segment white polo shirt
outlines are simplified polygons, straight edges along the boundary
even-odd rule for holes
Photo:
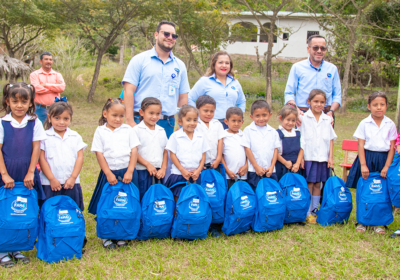
[[[198,120],[198,124],[196,128],[199,132],[205,136],[208,142],[208,145],[210,149],[206,152],[206,159],[205,163],[212,163],[216,160],[217,156],[217,153],[218,141],[224,137],[225,133],[222,125],[220,121],[216,119],[212,119],[209,123],[209,127],[207,127],[205,123],[199,118]]]
[[[63,138],[55,132],[53,126],[50,129],[46,131],[47,139],[41,141],[40,147],[45,153],[45,158],[55,178],[62,184],[70,177],[74,169],[77,157],[79,151],[86,148],[87,144],[84,143],[81,136],[76,132],[68,128],[65,133]],[[50,185],[50,182],[43,172],[40,172],[40,177],[42,185]],[[79,174],[74,184],[80,184]]]
[[[168,150],[176,155],[182,167],[189,171],[196,170],[199,166],[203,153],[208,151],[209,147],[206,138],[195,128],[192,141],[182,129],[182,128],[172,134],[168,141],[166,148]],[[173,163],[171,169],[171,174],[181,175],[181,173]]]
[[[12,113],[10,113],[1,118],[0,125],[0,144],[4,144],[4,129],[1,121],[8,121],[10,122],[12,127],[17,128],[25,128],[29,120],[31,120],[32,116],[26,115],[20,123],[13,118],[11,114]],[[46,134],[44,130],[43,126],[41,122],[38,118],[36,118],[33,133],[33,137],[32,141],[40,141],[46,139]]]
[[[132,127],[126,124],[122,124],[121,126],[117,128],[113,131],[106,127],[106,123],[102,126],[98,126],[96,130],[94,136],[91,149],[91,152],[102,152],[104,156],[108,165],[111,170],[118,170],[123,169],[128,167],[130,159],[132,149],[140,145],[138,138]]]
[[[246,164],[246,156],[244,147],[241,145],[242,139],[244,135],[243,131],[239,130],[237,134],[229,133],[226,129],[225,131],[225,136],[223,139],[223,155],[228,169],[237,174],[240,168]],[[240,177],[240,179],[247,179],[247,172],[245,175]],[[227,179],[231,179],[227,174],[226,177]]]
[[[289,132],[284,128],[280,125],[279,126],[279,130],[281,130],[285,138],[286,137],[296,137],[296,131],[298,131],[298,129],[294,128]],[[283,152],[282,143],[282,139],[279,138],[279,142],[280,144],[278,148],[278,152],[281,156]],[[300,141],[300,145],[302,149],[301,143]],[[279,133],[278,135],[279,136]]]
[[[335,140],[337,136],[331,124],[331,118],[322,112],[318,122],[310,109],[304,115],[299,117],[303,120],[299,128],[301,135],[301,145],[304,151],[304,160],[309,161],[323,162],[327,162],[329,158],[330,141]]]
[[[146,124],[142,121],[133,128],[141,144],[138,147],[138,154],[156,168],[161,168],[163,161],[163,156],[165,148],[167,144],[168,139],[165,130],[160,126],[155,124],[155,130],[152,130],[146,126]],[[137,162],[136,169],[139,170],[146,170],[145,166]]]
[[[279,148],[279,136],[276,130],[269,125],[262,127],[257,126],[253,121],[251,124],[244,129],[241,145],[245,147],[250,148],[253,154],[258,165],[265,169],[270,167],[273,157],[275,148]],[[248,172],[255,172],[254,168],[250,161],[248,161],[249,167]],[[273,171],[275,173],[275,167]]]
[[[397,132],[395,124],[392,120],[385,116],[382,121],[380,127],[376,124],[371,115],[370,115],[361,121],[356,130],[353,137],[357,139],[361,139],[365,140],[364,149],[372,151],[381,152],[386,152],[390,150],[390,141],[397,140]]]

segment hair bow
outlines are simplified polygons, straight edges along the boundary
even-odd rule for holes
[[[60,98],[56,97],[55,98],[55,102],[61,102],[59,101],[67,102],[68,101],[68,97],[66,96],[64,96]]]

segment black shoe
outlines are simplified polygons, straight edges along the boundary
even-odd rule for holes
[[[213,228],[208,232],[210,232],[212,237],[219,238],[221,237],[221,235],[218,231],[217,229]]]
[[[391,237],[389,238],[395,238],[400,236],[400,229],[397,230],[389,236]]]

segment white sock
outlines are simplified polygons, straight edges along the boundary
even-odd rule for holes
[[[2,262],[6,262],[10,260],[11,260],[9,256],[8,258],[8,253],[0,253],[0,261],[2,258]],[[4,256],[4,260],[3,258]]]
[[[307,218],[310,214],[311,216],[311,211],[314,209],[312,208],[313,204],[312,199],[311,200],[311,201],[309,209],[307,213]],[[310,197],[312,198],[312,196]]]
[[[317,209],[318,211],[319,207],[320,196],[312,196],[312,210]]]
[[[102,239],[103,244],[104,246],[108,246],[112,244],[112,241],[109,239]]]

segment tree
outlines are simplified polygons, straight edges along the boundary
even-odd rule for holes
[[[101,66],[102,57],[113,44],[118,36],[124,31],[129,30],[134,25],[128,25],[145,10],[147,1],[141,0],[110,0],[106,1],[96,0],[60,0],[64,14],[76,21],[81,31],[81,36],[88,39],[93,45],[97,53],[96,64],[90,89],[88,94],[87,101],[92,103],[96,88]]]

